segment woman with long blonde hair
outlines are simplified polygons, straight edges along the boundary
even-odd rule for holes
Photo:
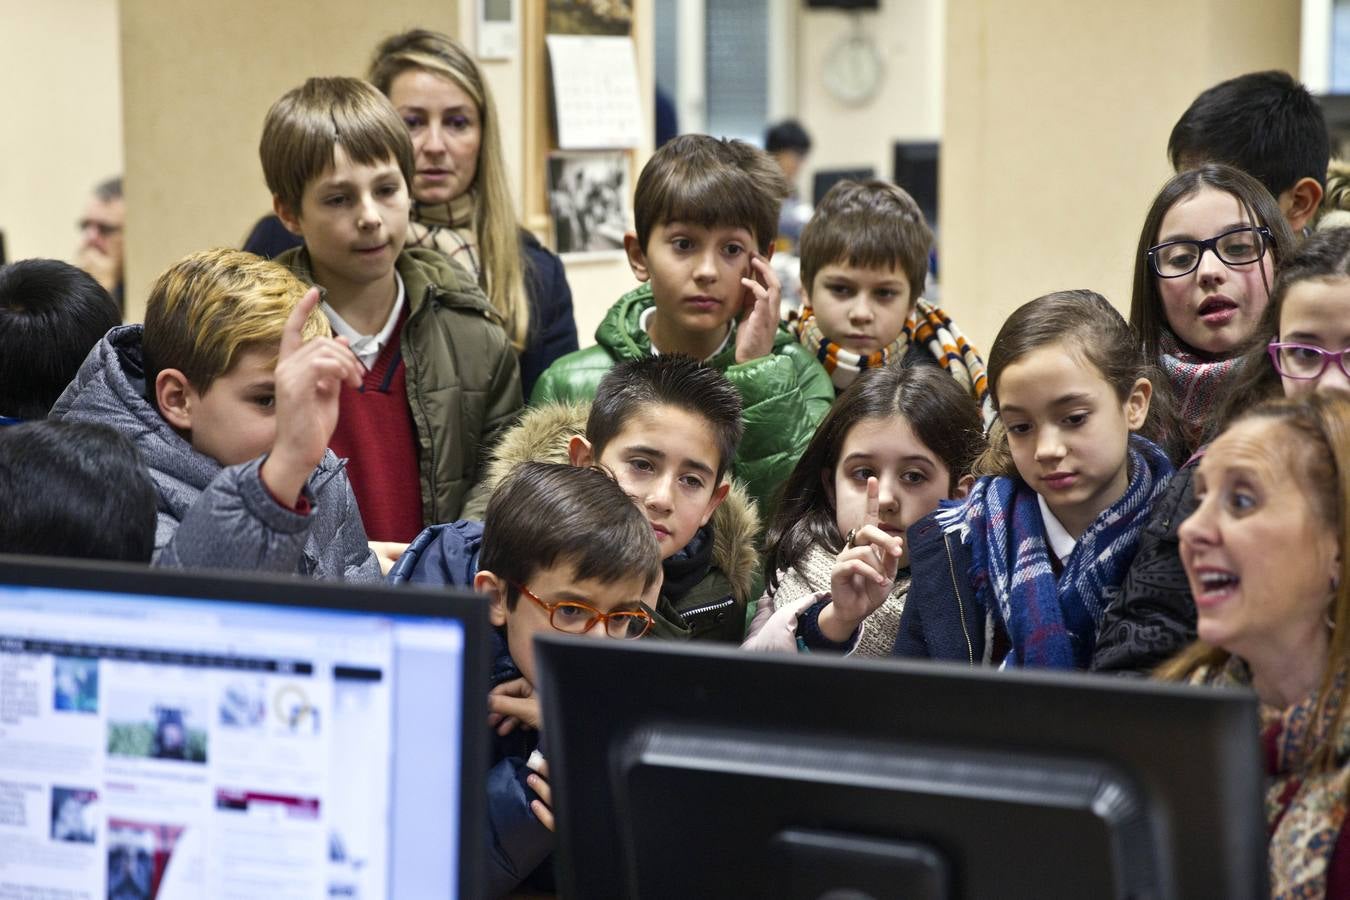
[[[390,100],[407,124],[415,151],[414,199],[408,245],[438,248],[473,274],[504,321],[506,332],[519,353],[523,392],[528,397],[535,379],[558,357],[578,348],[570,291],[559,259],[518,225],[503,159],[500,124],[492,94],[475,60],[463,47],[444,34],[417,29],[390,37],[378,46],[367,77]]]

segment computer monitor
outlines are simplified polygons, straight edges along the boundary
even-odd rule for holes
[[[860,182],[875,178],[877,173],[874,168],[860,168],[850,169],[817,170],[813,176],[813,206],[819,206],[824,197],[833,186],[841,181],[848,180]]]
[[[893,170],[894,182],[912,196],[920,208],[930,226],[937,227],[939,207],[939,173],[940,145],[935,142],[896,142],[893,146]]]
[[[18,897],[153,898],[477,897],[481,889],[486,751],[487,605],[477,596],[409,588],[340,586],[301,580],[158,571],[128,566],[40,562],[0,555],[0,881]]]
[[[937,664],[855,661],[820,655],[765,655],[687,646],[547,639],[538,639],[536,653],[559,835],[559,885],[562,896],[846,898],[1251,898],[1266,897],[1266,848],[1257,702],[1250,692],[1115,680],[1099,676],[981,670]]]

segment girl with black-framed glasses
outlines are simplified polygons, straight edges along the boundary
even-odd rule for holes
[[[1210,164],[1175,175],[1158,193],[1145,220],[1136,255],[1130,320],[1151,359],[1156,360],[1166,373],[1183,427],[1185,446],[1172,449],[1186,457],[1200,444],[1208,417],[1224,393],[1239,356],[1265,313],[1277,264],[1288,256],[1295,240],[1274,199],[1256,179],[1229,166]]]
[[[1350,229],[1338,228],[1313,234],[1283,261],[1264,315],[1224,385],[1224,398],[1212,413],[1206,438],[1211,439],[1253,406],[1267,400],[1325,391],[1350,392],[1346,354],[1350,352]],[[1093,664],[1094,670],[1148,672],[1187,645],[1195,636],[1196,608],[1182,570],[1179,552],[1179,527],[1196,507],[1193,480],[1196,464],[1205,451],[1204,446],[1175,475],[1166,495],[1159,501],[1118,599],[1105,611]]]

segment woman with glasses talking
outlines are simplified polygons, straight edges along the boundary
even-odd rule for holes
[[[1283,260],[1267,306],[1242,356],[1236,359],[1223,387],[1224,398],[1212,414],[1212,433],[1217,433],[1253,406],[1267,399],[1333,390],[1350,393],[1350,229],[1334,229],[1309,236],[1292,255]],[[1093,663],[1094,670],[1142,672],[1160,663],[1195,638],[1196,609],[1180,563],[1178,527],[1196,508],[1192,479],[1202,449],[1191,463],[1179,470],[1154,513],[1118,600],[1106,610]]]

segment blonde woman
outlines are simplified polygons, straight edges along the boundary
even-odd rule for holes
[[[1350,828],[1346,828],[1350,777],[1350,722],[1346,684],[1350,638],[1350,547],[1347,541],[1347,517],[1350,513],[1350,401],[1336,390],[1265,402],[1240,417],[1208,448],[1194,477],[1198,507],[1180,527],[1181,557],[1198,610],[1198,642],[1159,670],[1163,677],[1202,685],[1249,686],[1261,700],[1262,742],[1267,750],[1270,895],[1279,900],[1350,896]],[[1322,364],[1342,365],[1338,353]]]
[[[559,259],[518,226],[504,166],[499,122],[493,97],[474,58],[446,35],[419,29],[393,36],[378,46],[368,79],[389,98],[408,126],[416,154],[409,245],[439,248],[475,275],[495,308],[502,314],[508,335],[519,354],[523,390],[528,397],[537,376],[557,358],[578,348],[570,291]]]

